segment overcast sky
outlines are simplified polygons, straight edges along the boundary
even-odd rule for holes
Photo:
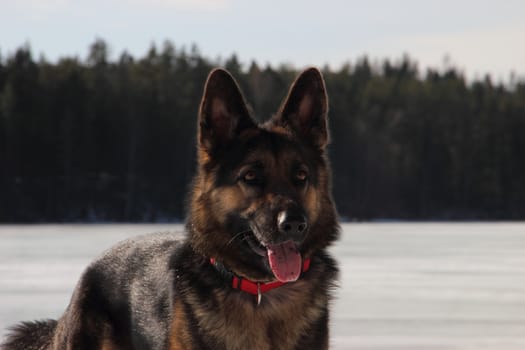
[[[98,37],[108,41],[115,58],[125,49],[137,56],[143,55],[154,41],[160,45],[169,38],[178,47],[195,43],[203,54],[211,58],[227,57],[236,52],[242,63],[249,63],[252,59],[261,64],[291,64],[299,68],[308,65],[329,65],[335,69],[348,60],[352,62],[366,54],[373,59],[399,59],[405,53],[417,61],[420,67],[443,68],[446,55],[453,66],[460,68],[469,78],[480,77],[489,72],[496,80],[508,80],[511,72],[525,78],[525,0],[442,0],[438,1],[410,0],[315,0],[105,0],[0,0],[0,53],[4,57],[24,43],[29,43],[36,56],[42,53],[51,61],[68,54],[86,58],[89,45]]]

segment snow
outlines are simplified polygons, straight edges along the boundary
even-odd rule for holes
[[[336,291],[331,314],[331,349],[372,350],[525,350],[525,223],[374,223],[370,224],[344,224],[341,239],[331,249],[341,265],[340,288]],[[183,231],[182,225],[12,225],[0,226],[0,340],[8,327],[18,321],[59,317],[67,305],[73,289],[82,271],[89,262],[115,243],[128,237],[155,231]]]

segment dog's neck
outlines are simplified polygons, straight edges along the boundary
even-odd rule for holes
[[[258,282],[237,276],[221,263],[214,258],[210,258],[210,262],[222,276],[226,280],[231,283],[231,287],[256,296],[257,298],[257,305],[260,304],[263,294],[269,291],[280,287],[288,283],[294,283],[292,282],[283,282],[279,281],[265,282]],[[310,258],[303,260],[301,278],[305,272],[309,270],[311,262]]]

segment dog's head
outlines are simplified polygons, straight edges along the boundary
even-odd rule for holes
[[[325,151],[328,142],[327,113],[328,106],[325,86],[321,73],[316,69],[312,68],[305,71],[296,79],[278,113],[267,122],[259,125],[251,117],[247,106],[237,84],[228,72],[218,69],[211,72],[206,83],[199,113],[198,140],[198,172],[194,181],[188,224],[194,249],[205,256],[214,257],[240,276],[261,281],[273,280],[292,281],[298,278],[301,268],[301,261],[329,245],[337,237],[338,229],[335,211],[330,192],[330,173]]]

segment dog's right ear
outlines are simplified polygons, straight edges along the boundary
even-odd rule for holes
[[[206,82],[199,112],[199,122],[198,141],[201,148],[208,152],[215,148],[233,141],[243,130],[250,128],[255,128],[256,124],[251,117],[242,94],[237,84],[231,75],[226,70],[220,69],[215,69],[210,73]]]

